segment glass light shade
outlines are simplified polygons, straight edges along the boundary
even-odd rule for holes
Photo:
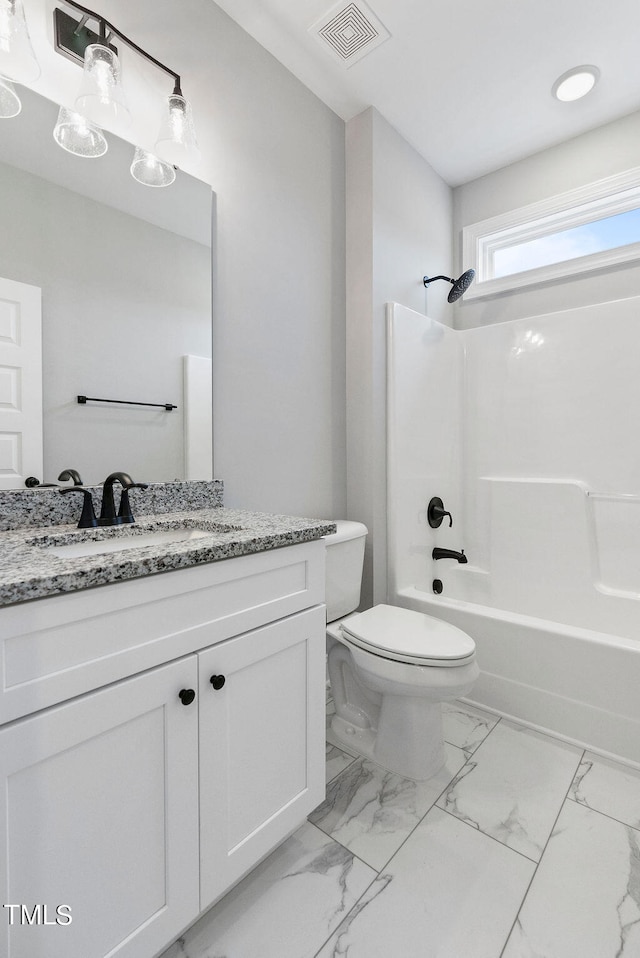
[[[75,104],[78,111],[99,126],[107,126],[117,120],[129,119],[130,115],[121,81],[121,70],[117,55],[109,48],[100,44],[91,44],[86,48],[84,60],[84,73],[82,85]]]
[[[107,142],[101,130],[96,127],[81,115],[61,106],[53,135],[55,140],[64,150],[78,156],[88,158],[96,158],[105,154],[108,148]]]
[[[40,68],[35,56],[29,35],[22,4],[22,0],[0,0],[0,75],[20,83],[29,83],[34,81],[40,76]]]
[[[198,159],[200,152],[196,139],[190,103],[182,96],[178,94],[172,94],[168,99],[168,108],[161,126],[155,148],[157,154],[160,158],[173,165],[181,167],[187,159]]]
[[[22,104],[10,80],[0,76],[0,118],[11,118],[16,116],[21,112]]]
[[[143,185],[154,187],[164,187],[169,186],[175,181],[176,175],[174,167],[158,158],[153,154],[140,148],[136,148],[130,170],[132,176]]]

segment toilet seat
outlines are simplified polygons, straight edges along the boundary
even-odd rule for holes
[[[433,667],[452,667],[465,665],[475,657],[475,643],[471,637],[453,625],[423,613],[398,607],[381,604],[349,618],[341,624],[341,632],[345,641],[373,654],[400,662]]]

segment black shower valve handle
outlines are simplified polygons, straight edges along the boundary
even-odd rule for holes
[[[438,497],[433,497],[430,501],[427,508],[427,520],[430,527],[438,529],[446,515],[449,519],[449,527],[452,527],[453,521],[451,513],[444,509],[443,500]]]

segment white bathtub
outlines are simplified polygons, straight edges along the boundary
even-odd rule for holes
[[[633,429],[640,398],[637,357],[640,346],[640,297],[466,330],[453,330],[395,303],[387,309],[387,601],[448,620],[475,638],[482,674],[471,696],[478,704],[596,750],[640,764],[640,444]],[[438,495],[454,519],[435,528],[428,524],[427,503]],[[469,563],[432,559],[433,546],[465,551]],[[434,595],[431,582],[438,577],[444,584],[442,595]]]
[[[559,736],[582,746],[640,765],[640,643],[632,639],[570,626],[543,619],[500,610],[459,599],[426,593],[414,588],[399,588],[393,599],[397,604],[446,620],[467,632],[476,642],[481,675],[468,701]]]

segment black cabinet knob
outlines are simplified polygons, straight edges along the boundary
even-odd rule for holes
[[[182,689],[179,693],[179,697],[183,705],[187,706],[191,704],[195,700],[196,692],[192,689]]]
[[[210,682],[215,690],[220,690],[224,685],[226,680],[224,675],[211,675]]]

